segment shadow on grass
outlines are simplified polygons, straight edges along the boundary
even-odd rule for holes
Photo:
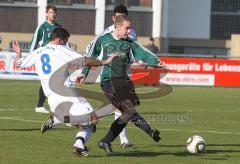
[[[175,152],[169,152],[165,150],[166,151],[153,152],[149,151],[149,152],[144,151],[136,150],[137,149],[147,148],[155,147],[153,148],[156,149],[156,147],[160,147],[158,148],[164,147],[171,147],[169,148],[180,147],[184,148],[187,146],[183,145],[147,145],[138,147],[137,148],[129,151],[125,152],[116,153],[116,152],[112,155],[110,156],[116,156],[135,157],[145,157],[164,156],[175,156],[190,157],[194,156],[204,158],[202,159],[217,160],[228,160],[229,158],[236,157],[240,157],[235,155],[233,156],[232,157],[231,153],[240,153],[240,150],[233,150],[229,148],[234,146],[239,147],[240,145],[240,144],[208,144],[207,147],[208,148],[210,149],[210,147],[215,146],[224,146],[227,148],[224,150],[220,150],[216,149],[212,150],[208,150],[207,149],[202,153],[195,154],[191,154],[186,150],[187,151]],[[221,157],[212,156],[210,155],[221,155]]]
[[[152,157],[161,155],[161,152],[157,153],[159,152],[146,152],[134,150],[135,151],[130,151],[129,153],[129,151],[125,153],[126,152],[122,153],[123,152],[119,153],[115,153],[111,156],[118,156],[133,157],[141,157],[139,156],[144,157]]]
[[[15,128],[11,129],[0,129],[0,131],[17,131],[21,132],[32,131],[40,131],[40,129],[38,128],[34,128],[22,129],[18,129]]]
[[[119,152],[114,152],[114,154],[110,155],[93,155],[90,157],[97,158],[106,156],[111,157],[144,157],[148,158],[159,156],[169,156],[188,157],[199,157],[199,159],[211,160],[220,161],[225,161],[230,159],[231,158],[235,157],[239,158],[240,157],[235,155],[233,156],[230,154],[228,153],[239,153],[240,151],[240,150],[207,150],[202,153],[196,154],[190,154],[190,153],[186,151],[178,152],[169,152],[165,151],[155,152],[149,152],[139,151],[133,150],[135,151]],[[218,154],[222,156],[210,156],[214,154]],[[229,154],[224,154],[227,153]]]
[[[113,154],[109,155],[105,154],[107,155],[94,155],[90,156],[96,158],[105,156],[112,157],[151,157],[158,156],[162,154],[161,152],[157,153],[158,152],[147,152],[139,151],[133,150],[135,151],[120,152],[114,152]]]
[[[240,147],[240,144],[227,144],[221,143],[223,144],[208,144],[205,146],[210,147],[236,147],[234,146],[239,147]],[[174,147],[172,148],[177,147],[175,148],[181,147],[185,147],[187,146],[182,144],[176,145],[158,145],[154,144],[156,145],[149,145],[149,147],[171,147],[169,148]],[[144,145],[140,146],[137,147],[147,147]]]
[[[111,157],[148,157],[163,156],[172,156],[187,157],[191,157],[195,156],[196,157],[201,157],[198,159],[216,160],[229,160],[229,158],[238,157],[240,156],[233,156],[229,154],[229,153],[240,153],[240,150],[207,150],[202,153],[196,154],[190,154],[190,153],[186,151],[180,152],[159,152],[147,152],[139,151],[133,150],[135,151],[128,152],[115,152],[111,155],[108,156]],[[96,158],[106,156],[106,155],[101,156],[101,155],[91,156]],[[218,154],[222,156],[210,156],[213,154]],[[228,154],[227,156],[225,153],[228,153]]]
[[[240,144],[207,144],[207,146],[235,146],[240,147]]]
[[[230,150],[206,150],[205,149],[204,154],[212,154],[225,153],[240,153],[240,150],[232,150],[228,149]]]

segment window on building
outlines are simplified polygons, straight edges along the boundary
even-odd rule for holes
[[[48,0],[47,2],[48,4],[51,3],[55,5],[70,6],[85,5],[94,6],[95,4],[95,0]]]
[[[211,39],[216,39],[221,40],[230,39],[232,34],[240,34],[240,27],[239,29],[240,23],[240,1],[234,0],[212,0],[211,11]]]
[[[123,4],[129,8],[133,7],[137,7],[150,8],[152,7],[152,0],[106,0],[106,6],[115,6],[119,4]]]
[[[15,4],[13,3],[37,3],[37,0],[0,0],[0,3]]]
[[[212,12],[239,12],[240,8],[240,1],[236,0],[212,0]]]

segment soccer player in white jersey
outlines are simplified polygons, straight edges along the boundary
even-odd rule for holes
[[[24,58],[21,58],[21,50],[17,41],[13,42],[13,48],[17,55],[16,58],[17,66],[22,68],[26,68],[35,65],[37,73],[40,79],[43,90],[48,99],[49,106],[51,111],[55,115],[50,120],[52,125],[53,122],[58,123],[70,123],[75,125],[79,127],[79,131],[76,136],[76,141],[73,147],[73,153],[85,157],[89,155],[85,144],[88,140],[90,136],[91,132],[91,125],[97,124],[98,120],[96,115],[92,107],[87,100],[74,90],[74,82],[70,78],[69,68],[75,65],[79,68],[85,65],[89,65],[98,66],[110,63],[114,56],[110,55],[108,59],[104,61],[95,60],[87,59],[73,50],[64,45],[67,43],[67,42],[70,35],[66,29],[60,28],[55,28],[51,34],[50,38],[50,42],[45,46],[37,49],[33,51],[28,55]],[[88,122],[81,122],[83,116],[87,117]]]
[[[90,49],[95,45],[95,41],[99,38],[98,37],[108,33],[111,33],[116,30],[115,29],[114,23],[116,18],[117,17],[121,15],[128,15],[128,12],[127,7],[121,4],[116,6],[115,6],[112,17],[113,24],[105,29],[102,33],[95,38],[87,47],[86,49],[86,53],[89,54]],[[122,132],[119,134],[120,142],[122,148],[128,148],[126,149],[133,148],[133,144],[130,143],[127,137],[127,131],[125,127]],[[135,32],[134,28],[131,28],[129,33],[128,38],[134,41],[136,40],[136,30]],[[115,116],[115,120],[121,116],[121,112],[120,111],[116,109],[114,112]],[[102,57],[102,55],[99,55],[101,56],[97,59],[101,59]],[[130,70],[130,69],[131,68],[127,69]],[[115,107],[110,107],[113,108]]]
[[[40,47],[42,47],[48,44],[50,37],[51,32],[56,28],[61,27],[63,27],[55,21],[57,13],[57,9],[54,5],[50,4],[48,4],[46,8],[46,21],[39,26],[37,28],[32,39],[30,50],[30,52]],[[41,113],[49,113],[49,112],[44,106],[44,104],[46,97],[43,92],[42,85],[39,89],[39,96],[38,101],[36,106],[35,111]]]

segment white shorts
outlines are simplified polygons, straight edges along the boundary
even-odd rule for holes
[[[77,124],[83,124],[82,122],[84,117],[87,117],[86,120],[90,120],[90,116],[89,114],[95,110],[93,108],[85,98],[81,96],[75,97],[68,97],[62,96],[55,94],[51,94],[48,98],[48,104],[49,102],[50,109],[59,120],[66,123]]]

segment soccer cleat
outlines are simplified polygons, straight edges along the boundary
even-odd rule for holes
[[[160,136],[160,132],[156,129],[153,129],[153,131],[151,135],[151,137],[152,137],[154,141],[159,142],[159,140],[161,140]]]
[[[44,107],[36,107],[35,110],[35,112],[42,113],[51,113]]]
[[[83,157],[88,157],[89,155],[89,154],[88,150],[86,146],[85,147],[84,149],[80,148],[74,146],[72,152],[77,155],[80,155],[78,156],[85,158]]]
[[[41,127],[41,133],[43,133],[52,128],[53,126],[54,120],[53,122],[54,115],[52,114],[50,114],[46,120],[44,122]]]
[[[129,143],[123,143],[122,145],[121,143],[121,148],[126,149],[133,149],[134,148],[133,144]]]
[[[112,147],[111,149],[111,144],[109,143],[105,143],[101,141],[99,141],[98,144],[99,148],[100,148],[106,151],[108,155],[109,155],[113,154]]]

